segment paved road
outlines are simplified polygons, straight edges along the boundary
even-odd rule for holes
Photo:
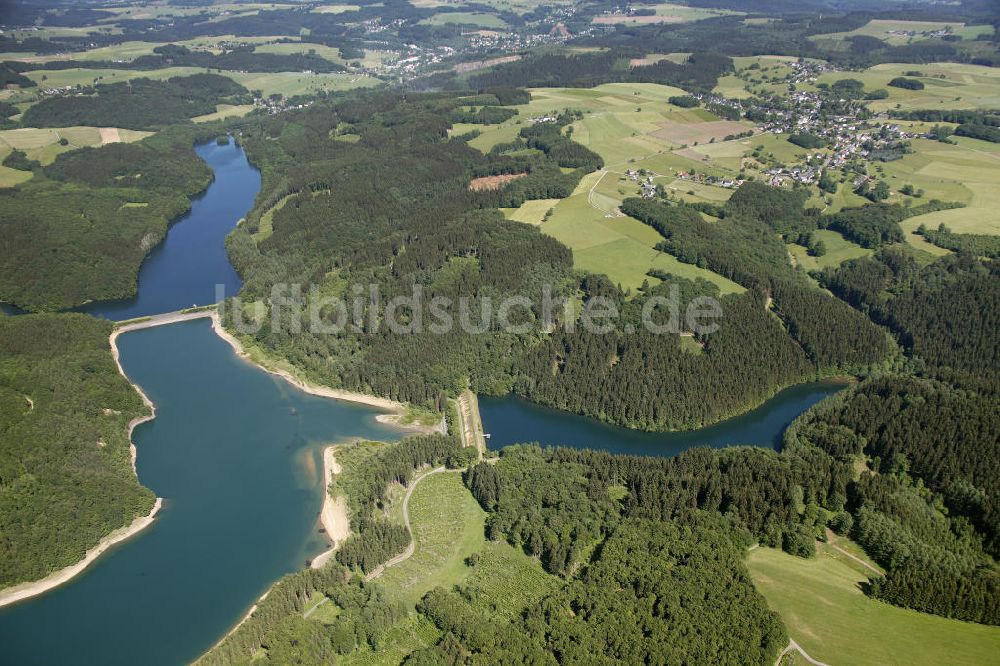
[[[217,311],[214,309],[199,310],[191,312],[179,311],[159,314],[141,318],[134,320],[124,320],[129,323],[123,323],[117,326],[115,330],[118,333],[176,323],[178,322],[201,318],[211,318]]]

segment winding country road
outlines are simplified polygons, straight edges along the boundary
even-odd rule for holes
[[[442,466],[426,472],[414,480],[410,485],[403,500],[402,510],[404,525],[411,537],[410,543],[403,552],[380,565],[365,577],[365,581],[370,581],[380,576],[388,568],[396,565],[410,558],[416,550],[416,542],[412,529],[408,509],[409,502],[413,492],[419,483],[429,476],[447,471],[458,472],[463,470],[449,470]]]

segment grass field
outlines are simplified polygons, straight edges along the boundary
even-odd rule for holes
[[[97,84],[107,84],[126,81],[132,79],[144,77],[156,80],[161,80],[177,76],[188,76],[192,74],[206,72],[204,68],[188,67],[174,67],[152,70],[100,69],[82,67],[62,70],[37,70],[25,72],[25,76],[32,79],[42,88],[56,88],[81,85],[86,86]]]
[[[827,267],[835,267],[847,260],[872,254],[873,250],[864,248],[847,240],[838,232],[824,229],[814,232],[816,238],[825,244],[827,251],[822,257],[814,257],[809,255],[805,247],[795,244],[788,244],[789,250],[795,258],[797,265],[801,266],[808,271],[820,270]]]
[[[680,144],[734,131],[732,127],[718,128],[718,119],[703,109],[684,109],[668,104],[669,97],[684,94],[681,89],[655,84],[629,84],[615,83],[587,89],[547,88],[533,89],[531,102],[515,107],[519,115],[499,125],[454,125],[451,134],[461,134],[476,129],[483,132],[469,143],[484,152],[500,142],[513,141],[522,126],[535,117],[570,108],[584,113],[583,119],[572,124],[574,140],[603,156],[607,171],[586,175],[571,196],[561,201],[527,202],[519,208],[503,211],[508,218],[540,226],[542,231],[566,244],[573,251],[576,268],[606,274],[615,283],[634,291],[647,279],[647,273],[652,267],[689,278],[701,277],[717,283],[724,294],[743,290],[738,285],[716,274],[681,262],[654,249],[661,237],[650,227],[616,212],[624,198],[638,194],[638,185],[624,178],[626,169],[649,169],[659,183],[669,186],[675,182],[676,173],[694,168],[720,175],[732,175],[724,170],[704,167],[704,155],[685,156],[674,151]],[[678,197],[720,203],[731,195],[731,190],[688,182],[677,184]],[[554,213],[548,221],[540,221],[551,207]]]
[[[4,166],[0,166],[0,188],[10,188],[25,182],[31,179],[33,174],[30,172],[14,169]]]
[[[963,22],[946,22],[874,19],[864,26],[848,32],[834,33],[811,36],[812,40],[820,43],[837,42],[844,42],[851,37],[861,35],[877,38],[892,46],[897,46],[932,38],[921,33],[935,32],[947,28],[952,34],[960,37],[964,40],[972,40],[981,35],[992,35],[993,27],[989,25],[966,26]],[[907,33],[916,33],[911,36]]]
[[[1000,234],[1000,176],[1000,150],[990,143],[982,147],[982,142],[960,141],[957,146],[924,139],[917,139],[912,142],[913,152],[898,160],[880,165],[889,184],[895,191],[906,183],[925,190],[924,200],[934,198],[967,204],[965,208],[940,211],[908,219],[902,223],[904,230],[912,232],[922,223],[934,229],[942,222],[958,233]],[[922,239],[911,234],[910,241],[925,250],[930,248]],[[928,250],[940,254],[939,247]],[[993,147],[993,152],[988,152],[989,147]],[[897,194],[894,199],[902,198]]]
[[[249,113],[255,107],[252,105],[240,105],[218,104],[216,112],[192,118],[192,121],[197,123],[208,122],[233,117],[240,117]]]
[[[265,96],[278,93],[288,97],[303,94],[312,94],[322,91],[332,92],[381,85],[378,79],[359,74],[343,73],[317,73],[307,74],[299,72],[259,73],[227,72],[223,70],[222,74],[228,76],[250,90],[261,90]]]
[[[907,109],[994,109],[1000,107],[1000,69],[968,64],[944,63],[920,65],[891,63],[877,65],[861,72],[828,72],[818,76],[818,82],[830,83],[845,78],[860,79],[868,90],[883,88],[890,92],[887,99],[869,103],[872,109],[878,111],[896,108]],[[911,90],[886,86],[891,79],[913,71],[920,72],[921,76],[913,76],[925,84],[924,90]]]
[[[517,221],[535,225],[542,224],[545,213],[553,208],[559,203],[560,199],[542,199],[526,201],[520,208],[509,208],[501,209],[507,218]]]
[[[616,181],[616,175],[603,172],[595,172],[584,177],[572,195],[556,204],[551,218],[540,225],[541,231],[567,245],[573,252],[575,266],[580,269],[607,275],[615,283],[634,291],[647,279],[656,282],[645,275],[652,267],[691,279],[699,277],[715,282],[723,294],[744,291],[741,287],[717,274],[680,261],[668,254],[656,250],[654,246],[662,239],[658,233],[647,225],[626,216],[608,217],[604,209],[595,206],[608,206],[610,197],[593,196],[592,192],[602,180]],[[538,213],[532,201],[517,209],[505,211],[510,219],[529,218]]]
[[[592,20],[595,24],[629,25],[642,25],[666,23],[678,23],[691,22],[721,16],[739,14],[743,13],[721,9],[701,8],[671,3],[651,3],[631,5],[637,9],[654,9],[656,15],[648,16],[606,15],[597,16]]]
[[[0,131],[0,160],[15,149],[24,151],[30,159],[39,161],[44,165],[50,164],[58,154],[81,147],[102,145],[101,129],[95,127],[75,126],[63,128],[24,128]],[[125,129],[116,129],[120,141],[131,142],[140,140],[152,133]],[[65,146],[60,144],[62,138],[68,142]],[[22,174],[27,172],[16,172]]]
[[[287,97],[321,91],[337,91],[379,85],[380,80],[359,74],[343,73],[312,73],[292,72],[264,73],[221,71],[222,75],[227,76],[250,90],[261,90],[264,95],[279,93]],[[143,77],[159,80],[205,72],[204,68],[186,67],[170,67],[165,69],[142,70],[75,68],[63,70],[35,70],[24,73],[43,88],[51,88],[82,85],[107,84]]]
[[[409,513],[416,549],[410,558],[386,570],[378,580],[388,593],[413,607],[425,593],[436,586],[450,587],[463,581],[470,572],[464,558],[482,549],[485,543],[484,530],[485,514],[463,483],[460,475],[446,472],[432,475],[421,481],[414,490],[409,502]]]
[[[749,553],[747,562],[756,585],[773,609],[779,613],[791,636],[815,659],[835,666],[848,666],[852,664],[895,664],[918,665],[995,663],[1000,650],[1000,628],[961,622],[888,605],[866,597],[857,585],[866,579],[861,567],[828,546],[818,543],[817,556],[808,560],[792,556],[775,549],[760,547]]]
[[[441,12],[418,22],[423,25],[440,26],[451,23],[464,25],[468,24],[487,29],[504,29],[508,27],[507,23],[497,15],[493,14],[478,12]]]

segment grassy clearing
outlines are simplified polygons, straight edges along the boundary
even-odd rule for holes
[[[310,11],[317,13],[326,13],[337,14],[352,11],[358,11],[361,7],[358,5],[342,4],[337,5],[326,5],[315,7]]]
[[[488,542],[476,556],[477,560],[465,583],[465,587],[474,605],[482,610],[492,618],[510,620],[560,586],[562,582],[559,578],[546,572],[537,561],[527,557],[524,553],[505,543]]]
[[[469,555],[482,549],[485,543],[484,531],[485,513],[465,487],[458,473],[438,473],[426,478],[417,485],[409,501],[409,513],[416,549],[410,558],[386,570],[379,580],[389,594],[413,607],[427,591],[437,586],[450,587],[463,581],[470,572],[465,560]]]
[[[836,231],[828,230],[816,230],[815,237],[826,245],[827,251],[822,257],[814,257],[809,255],[805,247],[795,244],[789,244],[788,247],[798,265],[809,271],[821,270],[827,267],[834,267],[849,259],[871,255],[873,250],[864,248],[846,239]]]
[[[295,194],[289,194],[282,198],[272,207],[262,214],[259,223],[258,231],[252,235],[253,239],[258,243],[267,238],[273,233],[273,218],[275,213],[282,208]]]
[[[818,42],[840,41],[845,43],[850,37],[862,35],[877,38],[890,45],[897,46],[929,39],[930,37],[922,34],[946,29],[965,40],[972,40],[981,35],[993,35],[993,28],[989,25],[981,25],[967,26],[961,22],[918,21],[873,19],[865,25],[852,31],[817,35],[809,38]],[[916,33],[911,36],[906,33]]]
[[[0,166],[0,188],[7,188],[14,187],[31,179],[33,175],[31,172],[18,170],[3,166]]]
[[[501,209],[506,217],[513,220],[530,224],[537,225],[541,225],[546,212],[553,208],[559,203],[560,199],[527,200],[521,207],[515,209],[511,208]]]
[[[253,105],[240,105],[218,104],[215,112],[192,118],[192,121],[198,123],[208,122],[233,117],[241,117],[246,115],[254,108]]]
[[[223,70],[222,74],[228,76],[250,90],[260,90],[266,95],[279,93],[287,97],[305,94],[313,94],[323,91],[329,92],[381,85],[379,80],[365,75],[344,73],[316,73],[308,74],[300,72],[258,73],[228,72]]]
[[[867,598],[857,585],[866,579],[860,566],[828,546],[819,544],[816,558],[808,560],[797,558],[771,548],[758,548],[749,553],[747,562],[756,585],[768,602],[781,616],[790,634],[813,658],[831,664],[978,664],[993,663],[1000,652],[1000,628],[957,621],[895,607]]]

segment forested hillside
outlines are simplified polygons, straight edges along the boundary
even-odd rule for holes
[[[197,74],[184,77],[173,77],[164,81],[142,78],[120,83],[98,85],[82,94],[44,98],[25,112],[22,119],[24,125],[30,127],[62,127],[80,125],[122,127],[132,129],[151,129],[187,121],[192,117],[213,113],[220,103],[240,103],[249,101],[249,92],[230,78],[216,74]]]
[[[426,298],[472,296],[469,312],[481,313],[486,297],[527,296],[537,303],[546,283],[557,297],[606,297],[623,313],[611,334],[596,335],[572,326],[558,310],[555,331],[545,337],[490,328],[473,335],[455,326],[443,334],[426,331],[398,335],[385,329],[316,334],[296,328],[291,321],[263,323],[253,340],[266,351],[289,360],[315,380],[433,406],[467,386],[485,393],[517,392],[539,402],[633,427],[656,430],[697,427],[751,409],[783,387],[825,374],[865,371],[888,358],[893,348],[884,331],[842,302],[820,291],[788,263],[787,251],[774,232],[791,233],[818,226],[816,212],[804,209],[802,196],[770,201],[783,193],[750,183],[726,206],[724,222],[708,223],[693,209],[637,200],[625,201],[626,211],[664,234],[662,250],[725,275],[751,290],[747,295],[723,297],[719,331],[696,337],[698,353],[675,335],[652,335],[641,326],[642,304],[677,287],[685,294],[683,307],[696,296],[719,296],[713,286],[661,275],[637,295],[627,295],[600,276],[573,275],[569,250],[531,226],[502,220],[493,206],[517,207],[527,199],[567,197],[583,174],[603,166],[600,157],[570,139],[562,129],[577,117],[572,112],[521,128],[514,141],[496,144],[486,155],[468,148],[462,137],[444,139],[452,118],[467,118],[469,103],[485,104],[482,113],[500,102],[525,101],[511,90],[499,89],[474,95],[373,93],[288,114],[280,122],[267,118],[242,120],[243,141],[265,176],[258,207],[229,240],[230,255],[245,281],[243,300],[266,299],[275,283],[319,283],[316,294],[302,296],[304,304],[318,296],[352,298],[351,285],[377,283],[379,304],[421,286]],[[494,190],[471,187],[474,178],[518,176]],[[538,325],[538,309],[522,312],[523,322]],[[266,211],[271,228],[256,234]],[[433,321],[427,310],[419,319]],[[337,140],[349,134],[358,141]]]
[[[139,484],[132,469],[127,424],[132,419],[148,413],[139,396],[116,368],[109,345],[110,324],[84,314],[0,316],[0,587],[41,578],[53,571],[76,563],[108,533],[151,511],[154,495]]]
[[[115,144],[65,153],[21,187],[0,191],[0,300],[34,312],[70,308],[88,301],[128,297],[135,293],[138,268],[148,252],[164,238],[168,224],[190,208],[189,197],[208,185],[212,173],[193,151],[196,131],[178,128],[131,145]]]

